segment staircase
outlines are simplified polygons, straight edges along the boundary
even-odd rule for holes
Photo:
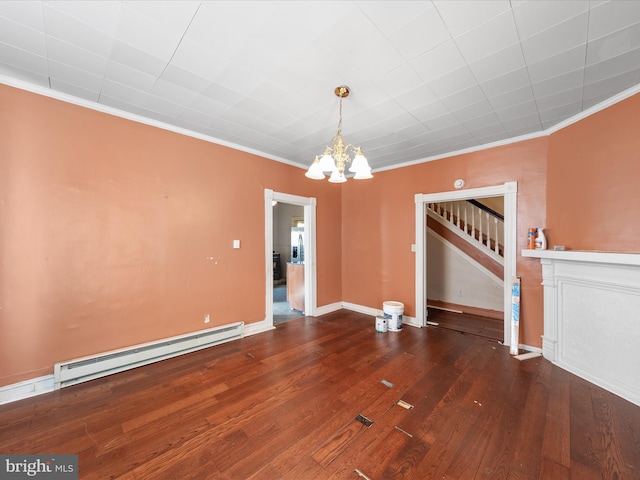
[[[428,203],[427,208],[428,217],[432,218],[483,253],[503,267],[504,263],[504,217],[491,209],[474,200],[459,201],[436,203]]]

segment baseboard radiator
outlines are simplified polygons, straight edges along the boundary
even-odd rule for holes
[[[138,345],[96,355],[54,364],[54,390],[127,370],[184,354],[196,351],[243,337],[244,325],[243,321],[219,327],[164,339],[159,341]]]

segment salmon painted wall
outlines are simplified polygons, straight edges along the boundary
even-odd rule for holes
[[[238,321],[252,323],[265,319],[264,189],[317,198],[317,241],[318,305],[329,304],[343,299],[340,281],[341,197],[332,184],[305,179],[303,170],[256,156],[6,86],[0,85],[0,253],[0,386],[52,373],[56,362]],[[241,239],[241,250],[232,249],[232,239]],[[211,323],[203,324],[206,313],[211,314]]]
[[[547,194],[548,211],[547,216],[547,238],[550,245],[563,245],[573,250],[595,250],[632,253],[640,253],[640,189],[638,183],[640,176],[640,93],[629,98],[559,131],[550,136]]]
[[[499,185],[509,181],[518,181],[517,251],[526,248],[527,227],[545,224],[545,191],[548,138],[544,137],[375,174],[373,179],[365,181],[351,181],[343,187],[343,301],[380,309],[386,299],[404,302],[406,315],[415,317],[415,258],[409,247],[415,242],[415,194],[452,191],[454,179],[465,178],[467,189]],[[522,276],[522,310],[520,331],[521,343],[540,348],[543,329],[543,297],[540,265],[518,256],[517,273]]]

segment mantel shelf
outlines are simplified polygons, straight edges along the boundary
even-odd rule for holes
[[[568,250],[564,251],[548,250],[535,250],[527,249],[521,251],[522,257],[564,261],[568,261],[590,263],[600,263],[624,265],[631,265],[640,266],[640,254],[628,253],[623,253],[596,251],[588,251]]]

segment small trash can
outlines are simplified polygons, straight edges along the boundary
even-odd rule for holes
[[[403,303],[395,301],[385,301],[383,304],[383,309],[384,315],[388,320],[388,331],[400,331],[402,328],[402,319],[404,307]]]

